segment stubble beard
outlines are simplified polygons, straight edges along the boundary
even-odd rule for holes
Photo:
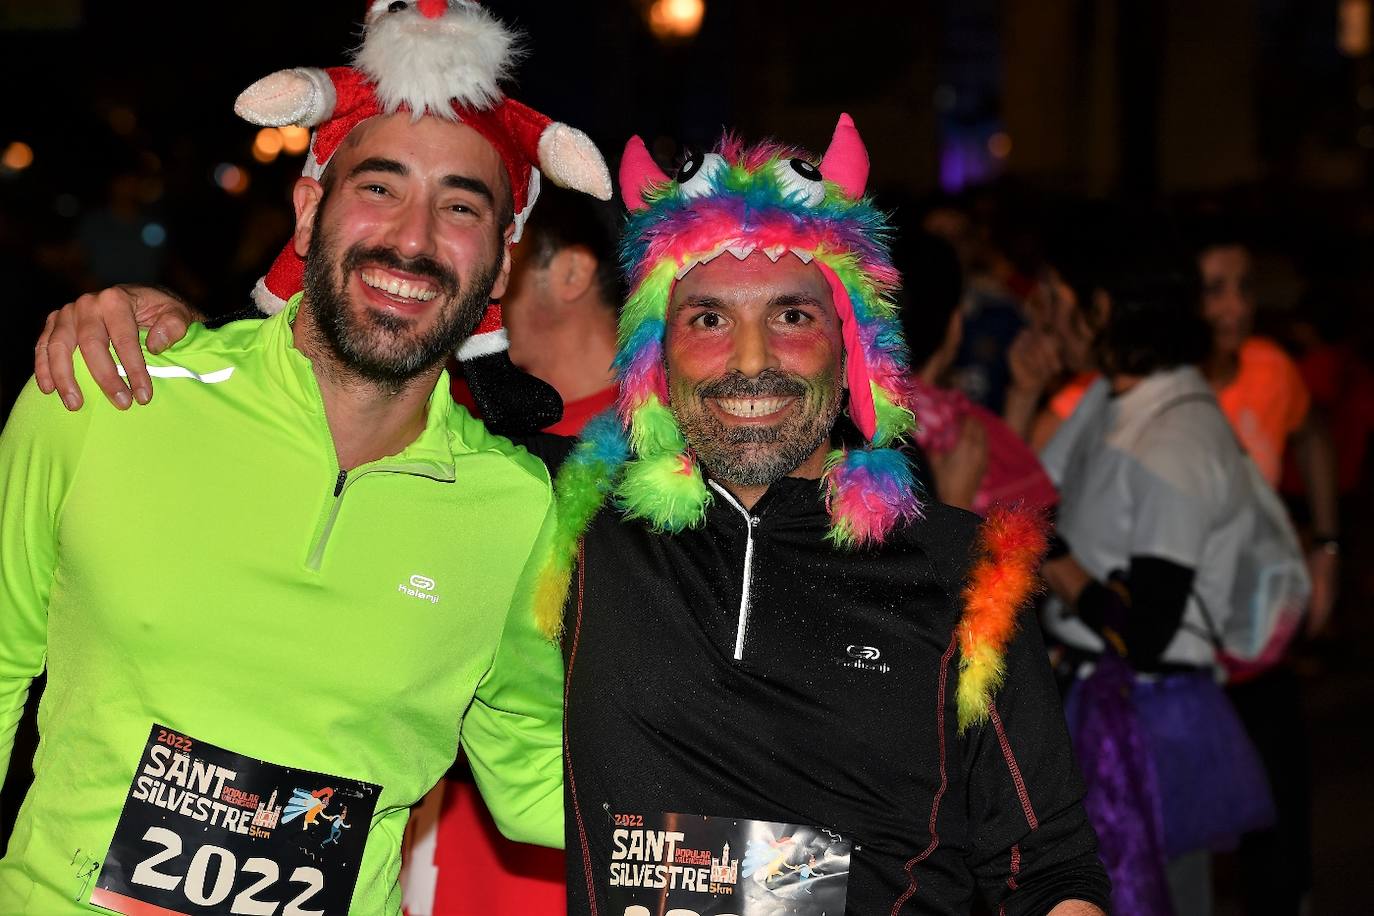
[[[351,246],[339,259],[334,242],[322,226],[323,202],[316,214],[304,270],[304,298],[313,316],[310,329],[316,351],[330,353],[337,369],[344,375],[390,394],[400,392],[408,382],[439,367],[475,329],[488,304],[500,266],[499,259],[475,270],[465,288],[458,275],[432,258],[404,259],[390,248]],[[435,282],[442,305],[428,331],[416,330],[420,319],[365,308],[351,309],[346,288],[349,276],[362,264],[373,264],[427,277]]]
[[[843,389],[837,374],[830,373],[811,380],[769,369],[750,379],[736,372],[706,382],[672,387],[669,404],[685,440],[709,474],[723,482],[746,487],[768,486],[799,468],[828,438],[841,409]],[[800,409],[792,409],[781,422],[768,426],[726,424],[705,402],[710,397],[747,398],[799,397]]]

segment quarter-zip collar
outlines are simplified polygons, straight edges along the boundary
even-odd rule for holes
[[[774,482],[752,508],[748,509],[720,482],[708,478],[707,484],[720,498],[726,507],[719,511],[738,515],[744,522],[746,535],[736,629],[732,656],[735,661],[743,661],[752,607],[752,589],[756,539],[760,532],[765,513],[781,515],[785,517],[803,516],[808,517],[825,510],[819,495],[820,481],[801,478],[785,478]]]
[[[447,372],[442,372],[427,402],[425,427],[417,438],[398,453],[345,471],[339,467],[318,381],[311,362],[295,345],[292,326],[298,312],[302,294],[297,293],[280,313],[265,320],[261,332],[266,339],[268,374],[288,398],[295,401],[316,426],[335,476],[327,482],[329,498],[307,553],[306,567],[319,571],[347,491],[364,477],[375,474],[404,474],[449,483],[456,481],[454,454],[473,451],[460,438],[449,422],[453,406]]]
[[[823,481],[812,478],[784,477],[772,483],[747,514],[762,518],[767,516],[770,524],[795,520],[811,520],[817,515],[828,517],[825,507]],[[743,511],[742,505],[724,485],[713,479],[708,471],[705,475],[709,489],[722,498],[715,501],[717,505],[726,503],[718,510],[733,518]]]
[[[455,475],[453,457],[455,451],[466,451],[461,441],[450,428],[449,414],[453,407],[448,376],[445,370],[439,377],[427,403],[425,427],[417,438],[398,453],[348,471],[350,479],[364,469],[385,465],[396,471],[416,473],[439,480],[453,480]],[[278,314],[264,320],[262,332],[267,338],[268,365],[270,374],[288,396],[313,416],[318,416],[321,431],[329,437],[331,453],[333,448],[324,412],[322,394],[310,359],[295,346],[292,327],[299,310],[302,294],[298,292]]]

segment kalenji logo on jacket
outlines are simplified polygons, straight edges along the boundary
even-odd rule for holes
[[[881,657],[881,652],[877,647],[856,645],[848,645],[845,650],[847,658],[838,660],[838,664],[843,667],[865,670],[869,670],[885,674],[890,671],[890,666],[885,662],[878,661]]]
[[[432,578],[419,574],[412,574],[409,579],[409,584],[402,583],[398,585],[398,591],[413,597],[426,600],[436,604],[440,601],[440,595],[432,594],[438,585]]]

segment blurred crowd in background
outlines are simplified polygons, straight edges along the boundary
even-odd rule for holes
[[[1088,0],[879,3],[848,19],[827,5],[627,0],[587,10],[489,4],[527,29],[537,65],[522,77],[524,95],[552,114],[587,125],[610,159],[631,132],[643,133],[664,168],[729,124],[751,137],[772,132],[821,146],[838,110],[850,110],[870,141],[879,204],[894,213],[904,321],[920,394],[926,483],[942,500],[980,512],[1001,501],[1056,507],[1063,482],[1038,459],[1111,359],[1113,313],[1101,307],[1124,262],[1169,265],[1207,326],[1194,348],[1186,315],[1150,311],[1135,332],[1171,354],[1160,366],[1196,364],[1261,475],[1279,492],[1302,538],[1314,585],[1310,611],[1282,661],[1230,695],[1265,766],[1278,824],[1212,862],[1216,913],[1356,912],[1367,903],[1344,869],[1358,869],[1372,848],[1361,827],[1374,812],[1362,775],[1372,744],[1359,725],[1374,688],[1368,671],[1374,549],[1367,523],[1374,505],[1369,449],[1374,423],[1374,78],[1368,0],[1226,0],[1197,4]],[[71,1],[0,7],[0,52],[12,101],[0,118],[0,271],[6,279],[7,329],[0,354],[0,419],[32,370],[32,348],[47,312],[85,291],[126,282],[164,283],[213,316],[236,312],[293,225],[287,199],[304,147],[299,133],[237,124],[228,110],[236,89],[283,65],[327,63],[361,9],[281,11],[267,3],[237,5],[218,35],[194,32],[170,3],[119,11]],[[513,359],[564,395],[566,434],[611,402],[615,310],[622,292],[614,248],[619,212],[550,191],[535,210],[505,302]],[[265,47],[255,18],[291,19],[302,37],[297,47]]]

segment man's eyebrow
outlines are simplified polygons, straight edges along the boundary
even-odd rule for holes
[[[703,309],[720,310],[727,307],[727,303],[719,297],[703,294],[695,294],[680,301],[676,307],[680,309]]]
[[[370,157],[358,163],[349,171],[347,178],[351,179],[363,173],[370,172],[378,172],[403,176],[409,173],[407,167],[399,161],[382,157]]]
[[[778,294],[769,301],[771,306],[806,306],[819,307],[823,305],[823,301],[818,297],[808,293],[795,293],[790,292]]]
[[[448,174],[440,181],[443,187],[451,189],[464,190],[481,196],[490,204],[495,204],[495,198],[491,189],[484,181],[472,177],[454,174]]]

